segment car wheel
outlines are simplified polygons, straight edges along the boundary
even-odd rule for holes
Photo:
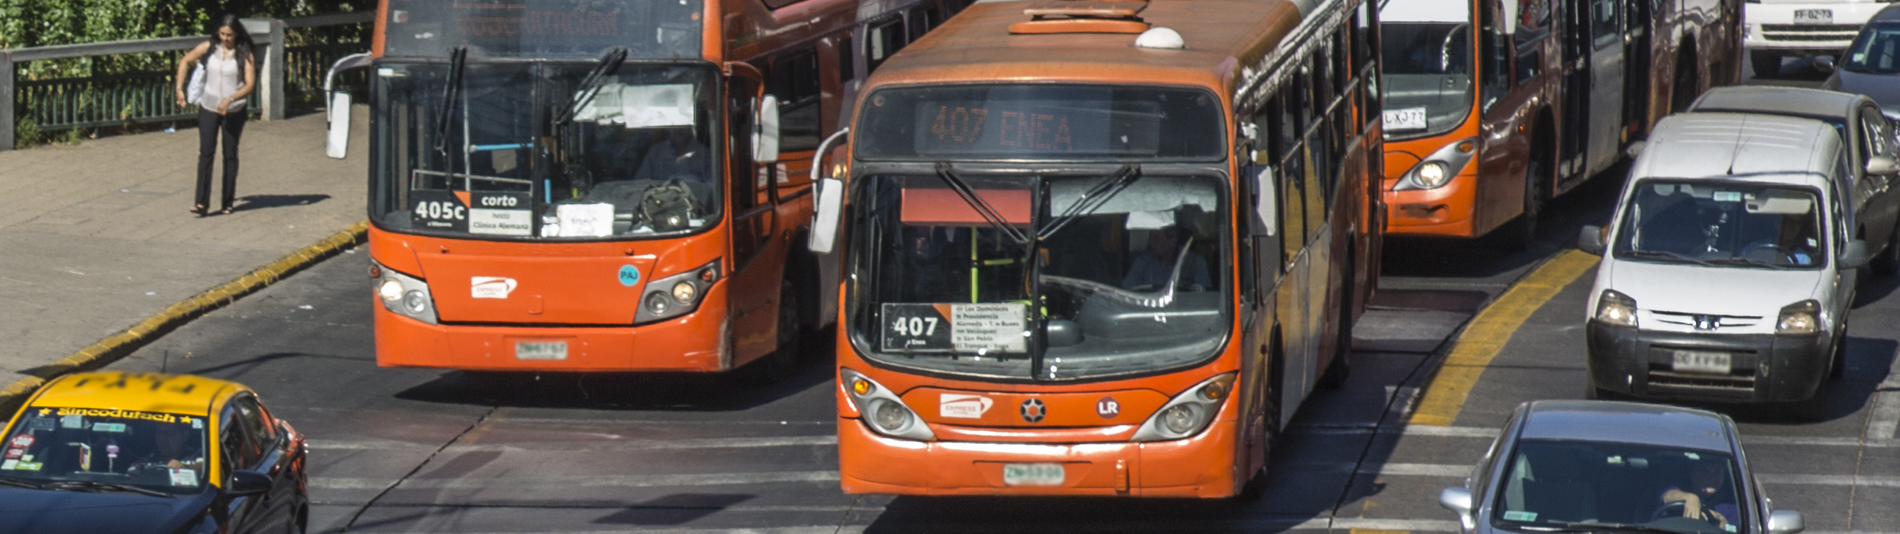
[[[1614,393],[1606,389],[1602,388],[1596,386],[1593,381],[1586,379],[1584,386],[1584,398],[1588,400],[1615,400],[1616,397]]]
[[[1846,320],[1843,319],[1841,328],[1835,339],[1833,346],[1829,372],[1828,376],[1831,378],[1840,378],[1844,376],[1845,366],[1845,351],[1847,329]]]
[[[1755,78],[1773,78],[1779,75],[1782,57],[1778,54],[1773,52],[1755,50],[1748,53],[1751,67]]]

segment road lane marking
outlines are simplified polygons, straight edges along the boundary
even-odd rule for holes
[[[1889,441],[1895,438],[1896,429],[1900,429],[1900,359],[1896,359],[1891,365],[1886,379],[1876,387],[1867,426],[1863,435],[1867,441]]]
[[[782,447],[789,446],[836,446],[837,435],[753,438],[722,438],[666,440],[607,440],[591,442],[533,442],[529,443],[452,445],[440,450],[450,453],[477,452],[611,452],[653,450]],[[332,440],[312,440],[308,447],[313,450],[437,450],[437,446],[399,442],[351,442]]]
[[[795,482],[840,482],[839,471],[793,471],[787,472],[734,473],[659,475],[600,476],[579,476],[464,478],[448,479],[414,478],[403,479],[394,489],[482,489],[542,487],[621,487],[625,488],[738,485]],[[393,479],[381,478],[339,478],[312,477],[307,484],[313,488],[340,490],[368,490],[388,488]]]
[[[1597,263],[1599,257],[1572,249],[1560,253],[1530,273],[1478,313],[1462,332],[1419,401],[1418,407],[1408,421],[1413,425],[1451,426],[1469,394],[1490,362],[1500,353],[1515,332],[1529,316]]]

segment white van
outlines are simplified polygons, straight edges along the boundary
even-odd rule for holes
[[[1746,0],[1744,7],[1744,46],[1749,52],[1751,66],[1757,78],[1776,77],[1783,58],[1813,55],[1836,55],[1847,49],[1858,33],[1871,17],[1889,4],[1878,0]]]
[[[1609,231],[1587,226],[1579,237],[1580,249],[1603,256],[1586,311],[1588,350],[1587,395],[1726,402],[1785,403],[1802,419],[1824,418],[1828,379],[1841,373],[1847,314],[1861,267],[1868,263],[1866,245],[1845,233],[1837,178],[1849,172],[1848,155],[1835,129],[1819,120],[1726,112],[1672,115],[1660,121],[1633,164]]]

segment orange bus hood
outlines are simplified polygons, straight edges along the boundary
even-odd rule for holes
[[[606,325],[632,325],[643,287],[653,277],[654,256],[533,257],[437,254],[415,254],[426,277],[440,318],[443,322],[516,324],[523,323]],[[623,282],[621,272],[629,267],[637,274],[630,285]]]

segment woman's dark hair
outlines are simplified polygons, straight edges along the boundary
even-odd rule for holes
[[[218,32],[222,28],[230,28],[234,34],[233,42],[239,63],[254,61],[254,53],[255,43],[239,17],[234,14],[226,13],[218,18],[218,22],[211,29],[209,40],[212,47],[208,50],[214,52],[221,43]]]

